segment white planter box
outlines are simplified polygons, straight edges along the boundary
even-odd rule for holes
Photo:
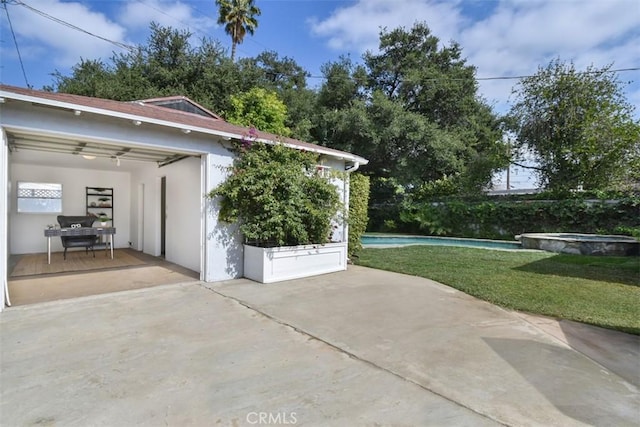
[[[287,280],[318,275],[338,271],[346,270],[347,252],[347,242],[329,243],[321,245],[311,245],[284,247],[264,248],[244,245],[244,277],[263,283],[270,283]]]

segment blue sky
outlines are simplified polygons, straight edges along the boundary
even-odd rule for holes
[[[615,69],[640,67],[640,3],[636,0],[362,0],[255,0],[262,12],[256,34],[248,37],[238,48],[238,56],[255,56],[265,50],[274,50],[282,57],[291,57],[314,76],[320,76],[320,66],[345,54],[358,61],[366,50],[376,50],[380,28],[410,27],[417,21],[424,21],[442,42],[458,41],[469,63],[477,67],[477,78],[530,75],[555,57],[574,62],[579,70],[591,65],[601,67],[612,63]],[[82,58],[108,60],[117,46],[47,19],[28,9],[25,5],[107,39],[126,44],[142,44],[148,38],[150,21],[155,21],[164,26],[189,29],[194,35],[194,43],[204,35],[219,40],[230,49],[230,39],[216,22],[217,10],[214,0],[6,0],[6,7],[9,13],[29,84],[38,89],[53,82],[50,74],[56,69],[68,75],[70,68]],[[6,12],[1,10],[0,79],[2,83],[25,87],[26,83],[18,61],[13,37],[9,29]],[[511,91],[517,80],[480,80],[480,93],[500,114],[508,110]],[[636,106],[640,105],[640,70],[619,73],[620,80],[634,82],[626,88],[627,101]],[[309,78],[309,84],[316,87],[321,79]],[[640,117],[640,108],[636,108],[636,117]]]
[[[238,56],[254,56],[267,49],[294,59],[314,76],[320,76],[320,66],[345,54],[358,61],[365,50],[376,50],[380,28],[410,27],[417,21],[425,21],[444,44],[454,40],[460,43],[469,63],[477,67],[477,77],[517,76],[531,74],[555,57],[574,61],[579,69],[592,64],[598,67],[613,63],[613,69],[640,67],[640,3],[635,0],[470,0],[445,1],[427,0],[256,0],[262,11],[255,36],[248,36],[238,49]],[[102,37],[125,44],[145,43],[151,21],[177,28],[188,28],[197,39],[205,35],[220,41],[230,48],[230,39],[216,22],[217,10],[213,0],[7,0],[7,6],[30,85],[37,89],[52,82],[51,73],[57,69],[66,74],[82,58],[100,58],[107,60],[119,47],[46,19],[18,3],[22,3]],[[14,41],[8,26],[6,12],[1,10],[0,79],[5,84],[27,86],[18,62]],[[515,80],[480,81],[481,93],[500,113],[506,111]],[[622,80],[635,82],[627,89],[627,98],[634,105],[640,104],[640,70],[619,73]],[[311,77],[309,85],[318,85],[322,80]]]

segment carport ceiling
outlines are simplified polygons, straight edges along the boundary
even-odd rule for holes
[[[180,152],[124,145],[114,145],[94,142],[76,141],[68,139],[8,132],[9,148],[12,151],[30,150],[37,151],[68,154],[78,156],[87,156],[84,158],[108,158],[116,160],[131,160],[157,163],[161,167],[195,155],[192,153]]]

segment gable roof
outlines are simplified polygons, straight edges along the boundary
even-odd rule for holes
[[[250,132],[249,128],[231,124],[185,97],[158,98],[149,100],[126,102],[76,95],[61,93],[41,91],[0,84],[0,102],[8,99],[55,107],[142,122],[179,129],[186,133],[191,132],[199,132],[225,138],[241,139]],[[350,153],[318,145],[257,130],[255,134],[256,140],[267,143],[281,142],[290,147],[314,152],[362,164],[367,164],[368,160]],[[174,101],[185,102],[212,115],[208,117],[200,113],[189,112],[161,106],[164,101],[170,102]]]

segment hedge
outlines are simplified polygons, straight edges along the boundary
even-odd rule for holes
[[[405,203],[399,206],[385,206],[380,209],[372,208],[377,218],[382,211],[389,217],[382,224],[378,218],[378,229],[369,231],[385,231],[461,237],[500,239],[513,239],[515,235],[527,232],[565,232],[632,235],[640,239],[640,197],[634,196],[616,200],[587,200],[579,199],[549,200],[485,200],[476,202],[456,201],[412,203]]]
[[[370,182],[369,177],[358,173],[351,173],[349,180],[349,206],[348,223],[349,227],[348,250],[349,257],[353,255],[362,248],[360,239],[362,235],[366,230],[368,222],[368,209],[370,186]]]

